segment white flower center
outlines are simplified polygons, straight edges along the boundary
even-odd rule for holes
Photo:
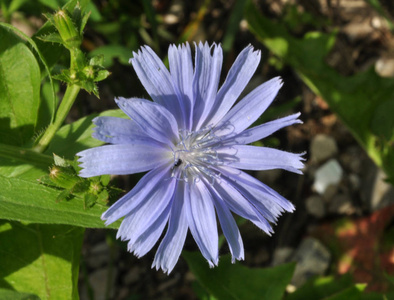
[[[211,128],[205,128],[198,131],[192,131],[192,132],[181,130],[179,132],[179,142],[173,150],[174,162],[172,176],[178,177],[181,180],[189,181],[190,182],[196,180],[201,179],[201,176],[207,176],[212,180],[213,180],[221,175],[210,167],[221,164],[221,161],[218,157],[215,147],[216,143],[221,140],[213,134]]]

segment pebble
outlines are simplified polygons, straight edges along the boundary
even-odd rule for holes
[[[387,176],[386,175],[381,169],[378,169],[378,171],[376,175],[371,196],[370,204],[372,211],[375,211],[383,208],[389,205],[394,203],[394,190],[393,186],[386,182],[385,180]]]
[[[337,160],[331,159],[323,165],[319,167],[315,174],[315,178],[313,186],[314,190],[320,194],[324,194],[328,186],[333,185],[338,185],[342,178],[343,174],[343,170]]]
[[[381,57],[376,61],[375,65],[375,69],[376,73],[380,75],[382,77],[394,77],[394,58],[390,57]]]
[[[384,172],[379,168],[371,161],[368,161],[364,167],[363,173],[364,175],[361,180],[360,195],[365,207],[371,212],[378,210],[387,206],[394,203],[394,188],[390,184],[385,181],[386,176]]]
[[[281,247],[275,249],[273,254],[272,263],[273,266],[279,265],[285,263],[289,261],[294,251],[294,249],[290,247]]]
[[[349,195],[342,194],[341,194],[334,196],[330,201],[328,206],[328,210],[330,213],[339,214],[350,215],[355,213],[355,208],[353,205],[352,200]]]
[[[313,162],[320,163],[336,155],[338,151],[337,145],[335,139],[325,134],[318,134],[312,139],[311,143],[310,148],[311,159]]]
[[[303,240],[297,249],[293,257],[292,256],[292,261],[297,262],[296,268],[291,282],[294,286],[299,287],[305,283],[309,279],[314,276],[319,276],[324,275],[328,268],[331,258],[331,254],[323,244],[318,240],[312,237],[308,237]]]

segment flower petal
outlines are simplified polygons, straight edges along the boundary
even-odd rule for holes
[[[102,214],[101,219],[106,221],[106,226],[114,222],[120,218],[128,214],[147,198],[151,197],[154,193],[158,186],[167,179],[170,175],[170,168],[172,167],[172,163],[164,167],[159,167],[152,170],[143,176],[132,190],[126,194],[112,205],[107,211]]]
[[[123,221],[117,233],[117,238],[121,238],[123,240],[129,240],[131,245],[135,243],[138,238],[144,233],[146,229],[157,221],[170,203],[174,193],[176,180],[172,177],[171,179],[162,181],[145,197],[144,201],[142,201],[129,212]]]
[[[92,121],[96,126],[92,135],[94,138],[98,139],[107,143],[116,144],[122,144],[137,143],[141,140],[142,143],[146,141],[154,142],[154,140],[148,136],[146,134],[133,120],[120,118],[116,117],[102,116],[104,117],[97,117]]]
[[[192,115],[194,102],[193,89],[193,65],[190,46],[187,42],[186,44],[177,47],[174,45],[170,45],[168,55],[169,64],[171,75],[175,84],[177,85],[181,98],[185,112],[185,122],[186,128],[184,129],[190,130],[192,125]]]
[[[237,260],[244,260],[244,249],[242,239],[237,225],[230,211],[226,205],[220,194],[219,194],[213,189],[211,185],[207,185],[212,194],[216,210],[223,233],[228,243],[232,257],[232,264]]]
[[[152,249],[152,248],[156,243],[162,234],[164,228],[167,223],[170,213],[171,205],[167,205],[167,206],[157,219],[156,219],[154,223],[146,227],[144,231],[136,240],[130,240],[128,243],[128,251],[133,253],[139,258],[143,256]]]
[[[184,128],[185,113],[184,104],[177,88],[169,72],[163,63],[150,47],[145,46],[137,53],[133,52],[133,58],[130,60],[136,72],[138,77],[145,88],[154,101],[160,104],[169,110],[175,117],[177,121],[179,121],[178,125],[182,128]]]
[[[195,98],[193,117],[194,121],[193,128],[195,130],[199,130],[210,112],[213,105],[214,105],[219,83],[223,59],[223,54],[220,45],[213,44],[210,48],[207,42],[203,45],[201,42],[196,46],[195,63],[195,72],[193,82],[193,87]],[[213,47],[213,55],[210,54]]]
[[[156,103],[147,100],[135,98],[126,99],[124,98],[118,98],[116,101],[118,105],[131,119],[135,121],[146,134],[158,141],[168,144],[172,144],[178,137],[178,125],[173,115],[164,107]]]
[[[248,144],[262,139],[268,136],[282,128],[290,125],[297,124],[302,124],[302,121],[298,119],[301,113],[297,113],[292,115],[275,120],[250,128],[240,133],[234,137],[230,137],[228,140],[229,143],[240,144]],[[224,143],[227,141],[225,140],[222,142]]]
[[[273,231],[271,226],[267,220],[248,200],[245,196],[233,186],[233,180],[222,175],[220,181],[215,181],[214,187],[217,192],[225,202],[231,211],[244,218],[251,221],[253,223],[259,228],[265,232],[270,236]]]
[[[157,270],[160,268],[166,273],[170,273],[178,260],[182,250],[187,235],[188,227],[184,203],[185,192],[186,190],[184,181],[178,181],[176,190],[172,204],[171,213],[167,232],[160,245],[156,253],[152,266]]]
[[[236,134],[241,132],[248,127],[260,117],[260,116],[273,101],[282,85],[282,81],[280,77],[276,77],[256,88],[245,97],[230,110],[223,118],[217,126],[216,135],[221,136],[229,134]]]
[[[216,125],[230,109],[233,105],[251,79],[260,61],[261,54],[260,51],[253,51],[253,47],[249,45],[239,54],[234,63],[230,69],[225,81],[219,91],[217,95],[209,117],[206,121],[206,125]]]
[[[78,160],[82,169],[80,172],[80,177],[89,177],[107,174],[122,175],[143,172],[147,171],[165,163],[169,160],[169,154],[168,150],[153,143],[146,142],[142,144],[133,144],[107,145],[82,151],[76,154],[81,157]]]
[[[234,168],[250,170],[261,170],[282,169],[296,173],[302,174],[301,170],[304,166],[301,160],[305,160],[302,157],[303,154],[296,154],[271,148],[246,145],[235,145],[228,147],[224,147],[217,149],[217,153],[224,164]]]
[[[277,217],[285,210],[291,213],[295,209],[292,203],[276,192],[255,178],[242,171],[234,169],[230,167],[221,166],[220,169],[222,176],[231,182],[235,188],[241,192],[263,215],[267,219],[272,222],[276,222]]]
[[[206,259],[211,267],[212,267],[218,264],[218,236],[215,212],[211,195],[204,183],[200,180],[197,180],[186,184],[185,188],[190,191],[190,198],[185,198],[185,205],[189,228],[201,252]]]

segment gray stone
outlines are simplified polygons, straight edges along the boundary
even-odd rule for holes
[[[303,240],[293,256],[292,261],[298,262],[291,282],[291,283],[297,287],[299,287],[303,284],[309,279],[314,276],[319,276],[324,275],[328,268],[331,259],[331,255],[327,248],[316,239],[309,237]]]
[[[342,178],[343,172],[342,168],[339,163],[335,159],[331,159],[319,168],[315,173],[315,180],[313,186],[314,190],[315,190],[320,194],[324,194],[328,186],[333,185],[338,185]]]
[[[394,203],[394,190],[393,186],[386,182],[385,180],[387,177],[385,173],[380,169],[379,168],[375,178],[373,189],[371,195],[370,205],[373,212]]]
[[[272,265],[274,266],[282,264],[289,261],[294,251],[294,249],[289,247],[279,247],[281,248],[276,248],[273,254]]]
[[[371,211],[375,211],[394,203],[394,188],[389,184],[385,180],[386,176],[384,172],[375,165],[372,161],[368,161],[364,167],[363,173],[364,175],[361,180],[360,195],[365,207]]]
[[[311,161],[314,162],[319,163],[331,158],[337,154],[338,150],[337,145],[335,139],[330,136],[323,134],[318,134],[312,139],[310,147]]]
[[[355,213],[356,211],[351,199],[348,195],[342,194],[341,194],[334,196],[330,201],[328,207],[328,211],[331,212],[329,213],[350,215]]]
[[[321,196],[316,195],[312,195],[306,199],[305,206],[308,213],[313,216],[317,218],[321,218],[324,217],[326,212],[324,200]]]
[[[376,61],[375,66],[375,70],[380,76],[385,77],[394,77],[394,58],[392,57],[381,57]]]

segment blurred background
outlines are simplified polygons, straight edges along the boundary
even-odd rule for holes
[[[262,60],[245,93],[274,76],[281,76],[285,82],[274,103],[258,121],[260,123],[300,111],[303,124],[286,128],[258,144],[293,152],[306,152],[306,165],[303,177],[280,170],[253,173],[256,177],[276,190],[295,204],[296,213],[283,215],[275,227],[275,234],[269,238],[250,223],[238,219],[246,253],[244,265],[257,268],[273,266],[292,261],[298,262],[288,293],[292,292],[313,276],[334,275],[346,275],[356,282],[367,283],[369,292],[394,292],[394,192],[392,184],[394,180],[394,37],[394,2],[390,0],[272,0],[265,1],[213,0],[182,1],[178,0],[93,0],[88,7],[92,14],[85,30],[83,48],[89,56],[104,54],[104,64],[112,74],[108,79],[99,83],[100,100],[85,92],[81,93],[66,122],[71,122],[89,114],[116,108],[114,97],[148,97],[128,60],[142,45],[150,45],[165,62],[169,44],[175,43],[207,41],[221,44],[224,52],[224,65],[222,71],[222,82],[239,52],[249,44],[262,51]],[[169,276],[150,268],[155,250],[139,260],[125,250],[128,244],[115,240],[115,230],[87,230],[83,247],[80,274],[80,299],[208,299],[182,257]],[[34,35],[46,21],[43,12],[52,12],[67,2],[60,0],[0,0],[1,8],[0,19],[15,26],[30,36]],[[141,176],[113,177],[117,185],[126,191],[132,188]],[[63,63],[54,66],[53,73],[57,73],[68,64],[67,54],[64,50]],[[185,250],[198,250],[192,238],[188,237]],[[60,96],[66,87],[57,82],[57,88]],[[224,243],[219,253],[228,253],[228,246]]]

